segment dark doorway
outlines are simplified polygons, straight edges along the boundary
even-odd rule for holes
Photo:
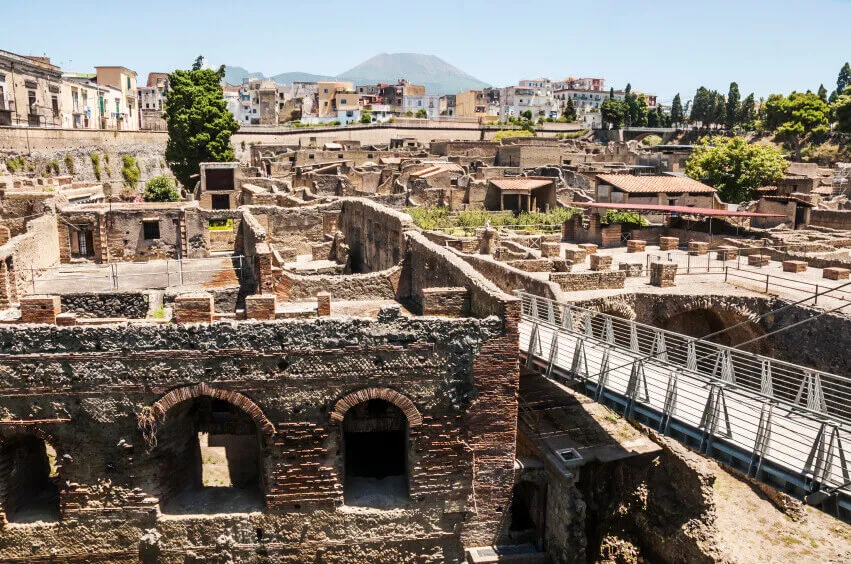
[[[344,464],[345,471],[344,486],[345,503],[349,505],[382,508],[398,507],[408,499],[407,453],[408,423],[404,414],[398,407],[384,400],[374,399],[357,405],[348,411],[343,422]]]
[[[169,411],[166,425],[160,430],[155,455],[159,459],[160,473],[158,488],[162,512],[166,514],[203,514],[248,512],[263,510],[262,467],[262,437],[254,421],[244,412],[226,401],[205,397],[182,403]]]
[[[54,449],[36,436],[23,435],[10,438],[0,450],[0,466],[5,494],[3,504],[8,522],[27,523],[42,521],[55,521],[59,519],[59,492],[56,483],[56,457]]]
[[[212,209],[217,210],[225,210],[230,209],[230,199],[229,195],[225,194],[211,194],[211,203]]]

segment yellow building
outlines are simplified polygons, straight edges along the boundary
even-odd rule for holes
[[[471,90],[469,91],[460,93],[456,95],[456,102],[455,113],[456,117],[475,118],[484,116],[486,112],[483,93],[481,90]]]
[[[318,92],[318,116],[321,117],[337,116],[336,98],[337,92],[346,92],[351,91],[353,101],[357,104],[358,97],[354,90],[354,86],[353,82],[317,82]]]
[[[137,106],[138,94],[136,78],[136,72],[121,66],[95,66],[97,84],[111,87],[120,91],[120,95],[105,100],[102,108],[103,116],[115,121],[117,129],[128,130],[139,130],[139,115]]]

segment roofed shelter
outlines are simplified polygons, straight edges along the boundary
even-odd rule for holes
[[[553,178],[539,177],[519,177],[515,178],[491,178],[489,188],[485,201],[485,208],[492,211],[500,211],[509,210],[517,212],[544,211],[548,208],[553,208],[557,206],[555,182]]]
[[[655,175],[643,176],[636,176],[625,174],[598,174],[596,201],[603,203],[627,203],[644,205],[691,206],[706,208],[717,208],[724,205],[717,197],[715,188],[684,176]]]

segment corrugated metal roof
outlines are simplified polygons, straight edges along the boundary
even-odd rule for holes
[[[619,190],[628,193],[714,193],[716,189],[687,177],[655,176],[637,176],[620,174],[618,175],[598,175],[599,182],[611,185]]]
[[[521,178],[492,178],[491,182],[501,190],[507,191],[518,190],[522,190],[526,191],[538,188],[552,184],[553,180],[533,178]]]

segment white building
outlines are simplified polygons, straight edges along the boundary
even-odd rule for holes
[[[512,86],[500,89],[500,107],[499,116],[501,120],[506,121],[511,118],[519,118],[527,111],[531,112],[533,121],[542,118],[558,118],[560,111],[560,106],[554,97],[551,90],[519,86]]]
[[[405,114],[410,111],[415,115],[421,110],[425,110],[428,119],[437,119],[440,114],[440,96],[424,94],[425,95],[403,95],[402,100],[402,113]]]

